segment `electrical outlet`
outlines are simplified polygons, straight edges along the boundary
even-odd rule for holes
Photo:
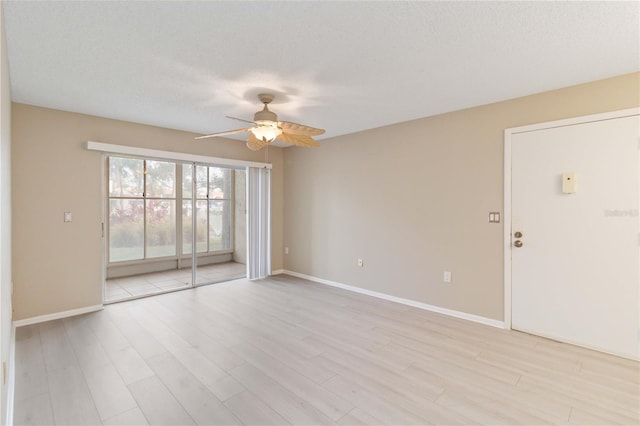
[[[284,248],[284,253],[285,255],[289,254],[289,248],[287,247]]]
[[[72,216],[71,212],[64,212],[64,222],[72,222]]]
[[[450,271],[444,271],[443,277],[443,281],[446,283],[451,283],[452,279],[452,275]]]
[[[359,258],[357,261],[357,265],[358,267],[362,267],[364,266],[364,262],[363,259]]]

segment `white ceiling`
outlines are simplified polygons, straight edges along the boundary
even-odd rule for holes
[[[261,106],[255,95],[265,91],[277,94],[272,108],[282,119],[327,129],[325,138],[618,75],[640,70],[639,36],[640,2],[336,2],[314,1],[278,2],[193,2],[175,1],[133,2],[57,1],[47,2],[3,1],[13,101],[200,133],[223,131],[244,126],[223,116],[230,115],[250,119]]]

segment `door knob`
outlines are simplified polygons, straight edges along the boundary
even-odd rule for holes
[[[514,237],[517,238],[521,238],[523,236],[522,232],[518,231],[517,231],[514,233]]]
[[[513,245],[518,248],[522,247],[523,245],[522,241],[518,240],[514,241]]]

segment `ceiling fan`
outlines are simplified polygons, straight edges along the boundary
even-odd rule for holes
[[[285,143],[305,147],[316,147],[320,145],[311,137],[325,133],[325,130],[311,127],[305,125],[284,121],[278,121],[277,115],[268,109],[268,104],[273,101],[275,95],[263,93],[258,95],[259,100],[264,104],[264,108],[260,111],[256,112],[252,121],[226,116],[228,118],[253,124],[253,126],[234,130],[216,133],[197,137],[194,139],[200,139],[223,136],[231,134],[246,132],[250,132],[246,144],[249,149],[257,151],[273,142],[276,138]]]

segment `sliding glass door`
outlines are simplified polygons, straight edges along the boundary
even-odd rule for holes
[[[223,281],[246,276],[246,241],[236,244],[236,232],[246,239],[246,210],[237,211],[236,197],[246,198],[243,188],[245,171],[205,164],[138,158],[111,156],[107,159],[108,180],[106,237],[107,241],[107,261],[105,302],[117,301]]]
[[[193,281],[195,285],[209,284],[228,278],[238,277],[245,274],[242,266],[233,265],[237,249],[235,244],[234,227],[234,218],[235,170],[203,164],[184,164],[183,168],[182,239],[182,251],[186,254],[193,254],[195,245],[194,270]]]

